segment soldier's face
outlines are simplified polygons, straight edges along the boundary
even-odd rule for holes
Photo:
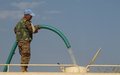
[[[32,16],[28,14],[29,15],[25,15],[25,17],[29,22],[32,18]]]

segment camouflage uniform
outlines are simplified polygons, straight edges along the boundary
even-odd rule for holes
[[[38,31],[39,27],[40,26],[35,25],[37,26],[34,26],[35,30],[35,32],[33,32],[32,25],[31,26],[31,21],[28,21],[24,19],[21,19],[17,24],[15,28],[14,27],[14,31],[16,35],[16,41],[18,42],[19,52],[21,56],[21,64],[28,64],[30,60],[30,54],[31,56],[30,51],[30,44],[32,40],[33,36],[33,33],[36,33]],[[23,70],[27,71],[27,66],[21,66]]]

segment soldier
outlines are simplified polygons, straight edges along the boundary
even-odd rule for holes
[[[19,52],[21,56],[21,64],[29,64],[31,52],[30,54],[30,44],[32,40],[33,36],[33,33],[37,33],[40,28],[38,25],[34,25],[33,27],[33,24],[31,22],[32,17],[36,15],[31,11],[33,10],[27,9],[24,11],[24,16],[17,24],[14,29],[14,31],[16,35],[16,41],[18,42]],[[23,72],[27,72],[27,70],[28,66],[21,66],[21,71]]]

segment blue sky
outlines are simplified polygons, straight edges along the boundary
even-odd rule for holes
[[[66,35],[70,42],[75,56],[78,64],[83,66],[87,65],[92,58],[92,57],[99,48],[103,48],[100,54],[95,63],[98,64],[120,64],[120,57],[119,59],[120,48],[120,0],[31,0],[27,1],[23,0],[11,0],[13,1],[0,0],[0,63],[5,63],[8,55],[13,44],[15,40],[15,35],[13,31],[14,27],[18,21],[22,18],[24,10],[24,9],[29,8],[31,8],[36,15],[32,20],[34,24],[44,24],[51,25],[59,29],[64,32],[65,36]],[[60,37],[56,34],[50,31],[46,30],[40,30],[39,33],[34,35],[34,38],[31,44],[31,50],[32,54],[30,63],[53,63],[55,64],[59,62],[60,63],[71,63],[71,62],[67,49],[64,44]],[[19,53],[17,49],[15,54],[11,63],[20,63],[20,57]]]

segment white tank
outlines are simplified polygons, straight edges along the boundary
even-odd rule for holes
[[[86,73],[88,70],[87,71],[85,67],[77,66],[73,66],[75,67],[69,67],[65,68],[64,72],[77,73]]]

